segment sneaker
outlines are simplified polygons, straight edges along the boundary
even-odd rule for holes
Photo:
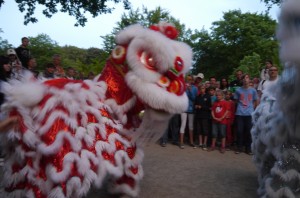
[[[166,147],[166,143],[164,142],[162,143],[161,144],[162,147]]]
[[[244,152],[249,155],[253,155],[253,154],[250,149],[248,149]]]
[[[215,149],[215,147],[210,147],[208,150],[208,152],[214,151]]]
[[[184,149],[184,145],[182,144],[179,145],[180,149]]]
[[[221,149],[220,147],[220,151],[223,155],[225,152],[225,148],[223,146]]]
[[[240,150],[236,150],[235,153],[236,154],[240,154]]]
[[[206,145],[203,145],[202,150],[207,151],[208,150]]]
[[[195,144],[192,143],[189,145],[195,149],[196,148]]]

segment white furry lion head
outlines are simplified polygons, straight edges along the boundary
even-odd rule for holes
[[[139,25],[132,25],[119,32],[119,33],[116,37],[117,46],[112,54],[113,58],[127,62],[129,69],[125,76],[125,80],[130,88],[138,97],[146,105],[153,109],[165,111],[171,113],[178,113],[183,112],[187,109],[188,101],[185,91],[184,75],[189,71],[192,63],[192,50],[187,44],[174,40],[177,36],[177,30],[170,24],[162,22],[149,28],[145,28]]]

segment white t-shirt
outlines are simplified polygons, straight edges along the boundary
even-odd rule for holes
[[[272,86],[272,85],[276,84],[279,78],[279,75],[275,80],[271,81],[269,80],[261,81],[259,85],[258,86],[257,90],[262,92],[263,94],[264,90],[265,90]]]

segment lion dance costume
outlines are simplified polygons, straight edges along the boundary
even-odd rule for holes
[[[258,193],[259,197],[273,197],[271,198],[287,197],[291,198],[300,197],[300,105],[300,95],[299,88],[296,86],[300,84],[300,58],[299,54],[300,48],[300,1],[296,0],[290,0],[283,3],[279,20],[279,26],[277,36],[281,43],[280,48],[280,58],[284,65],[284,70],[277,84],[267,90],[262,96],[260,105],[257,108],[253,116],[254,125],[252,130],[254,161],[257,167],[259,186]]]
[[[17,115],[21,118],[20,129],[13,129],[6,133],[2,140],[6,154],[3,183],[6,191],[0,195],[6,197],[61,198],[79,198],[85,196],[91,187],[102,188],[105,178],[109,177],[110,186],[110,192],[128,195],[134,197],[139,195],[139,183],[143,176],[143,170],[141,165],[143,158],[142,141],[159,138],[164,131],[172,114],[185,111],[189,103],[185,92],[184,76],[191,66],[192,58],[192,50],[188,45],[175,40],[177,33],[176,29],[170,24],[162,22],[149,28],[144,28],[139,25],[132,25],[119,32],[116,38],[116,46],[110,56],[102,73],[92,81],[88,80],[82,81],[63,79],[56,79],[39,82],[26,77],[20,81],[12,81],[5,85],[4,91],[7,101],[3,106],[3,110],[9,112],[10,116]],[[141,120],[140,113],[144,109],[143,117]]]

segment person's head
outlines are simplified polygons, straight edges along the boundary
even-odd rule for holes
[[[59,54],[55,54],[54,56],[53,54],[52,60],[55,67],[58,66],[60,66],[61,62],[61,56]]]
[[[0,80],[4,80],[5,81],[10,77],[11,73],[11,67],[9,58],[5,56],[0,56]]]
[[[198,73],[195,77],[194,75],[195,83],[196,84],[198,84],[202,82],[204,78],[204,74],[202,73]]]
[[[271,68],[273,64],[271,60],[266,60],[265,63],[265,68],[267,69]]]
[[[205,84],[205,86],[207,89],[211,86],[210,81],[206,81]]]
[[[30,59],[29,57],[28,64],[28,69],[32,69],[36,68],[37,64],[36,59],[32,57]]]
[[[88,79],[93,80],[95,78],[95,74],[93,72],[89,72],[88,75]]]
[[[268,72],[269,76],[270,81],[271,80],[275,80],[278,76],[278,68],[275,66],[271,66],[273,67],[270,67]]]
[[[22,44],[23,47],[27,47],[29,44],[29,39],[27,37],[23,37],[21,40]]]
[[[243,76],[243,71],[241,70],[237,70],[235,74],[237,80],[241,80]]]
[[[72,67],[68,67],[66,71],[68,77],[75,77],[76,73],[75,69]]]
[[[217,100],[219,101],[224,99],[224,92],[221,90],[217,90],[215,93]]]
[[[199,93],[201,94],[205,94],[206,92],[206,86],[204,85],[200,85],[199,88]]]
[[[191,75],[187,75],[185,80],[187,81],[185,82],[190,84],[194,82],[193,76]]]
[[[208,88],[208,92],[210,96],[216,95],[215,94],[216,88],[212,86],[211,86]]]
[[[225,98],[226,100],[230,100],[232,97],[232,92],[228,90],[223,94],[225,94]]]
[[[243,85],[244,87],[248,87],[250,82],[250,75],[248,74],[244,74],[242,77]]]
[[[10,60],[10,62],[12,62],[16,60],[17,60],[17,57],[16,53],[14,49],[8,49],[7,52],[7,54]]]
[[[252,78],[253,84],[259,84],[260,81],[258,77],[254,77],[253,80]]]
[[[211,86],[216,86],[216,80],[217,82],[216,77],[212,76],[211,76],[209,79]]]
[[[229,84],[227,78],[223,77],[222,79],[221,77],[220,85],[220,89],[223,90],[228,88]]]
[[[53,63],[47,63],[45,66],[46,71],[51,74],[53,74],[55,70],[55,67]]]

